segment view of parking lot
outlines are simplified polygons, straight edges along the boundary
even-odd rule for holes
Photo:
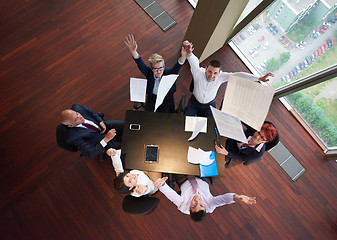
[[[255,69],[261,76],[267,72],[273,72],[275,76],[269,83],[272,87],[277,88],[329,67],[337,63],[337,49],[336,45],[337,31],[337,12],[336,8],[330,12],[328,8],[325,15],[323,5],[318,1],[312,5],[313,1],[307,0],[312,6],[302,6],[304,14],[297,18],[293,16],[293,22],[287,21],[287,16],[282,16],[282,10],[288,7],[287,13],[299,6],[295,2],[291,2],[293,9],[288,6],[290,1],[282,0],[277,0],[264,12],[256,18],[232,39],[232,41],[246,59]],[[337,80],[336,78],[287,96],[287,100],[325,144],[328,146],[337,146]]]

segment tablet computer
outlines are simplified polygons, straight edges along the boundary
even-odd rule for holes
[[[157,145],[146,145],[145,148],[145,162],[150,163],[154,163],[158,162],[159,146]]]

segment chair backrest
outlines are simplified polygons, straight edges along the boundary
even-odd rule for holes
[[[67,126],[61,123],[61,124],[58,125],[56,129],[56,140],[59,147],[61,147],[61,148],[71,152],[76,152],[79,150],[74,146],[72,145],[67,143],[65,140],[65,133],[67,129]]]
[[[126,195],[123,200],[122,207],[125,212],[129,214],[138,215],[142,215],[150,213],[158,204],[159,203],[159,199],[155,197],[144,196],[138,197],[134,197],[130,195]]]
[[[192,94],[194,90],[194,80],[192,77],[191,82],[189,88],[189,90]]]

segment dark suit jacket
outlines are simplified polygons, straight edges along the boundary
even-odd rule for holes
[[[144,63],[141,57],[138,58],[133,60],[137,63],[139,70],[143,73],[147,80],[147,88],[146,92],[148,96],[146,104],[146,110],[149,111],[154,111],[155,103],[156,99],[156,95],[152,94],[155,82],[152,69]],[[174,83],[164,99],[162,104],[158,107],[157,112],[174,112],[175,110],[174,94],[176,91],[176,83]],[[163,75],[178,74],[182,66],[178,62],[172,67],[174,68],[169,68],[165,67]]]
[[[238,142],[239,144],[239,141],[231,139],[227,139],[226,144],[226,149],[228,152],[228,157],[230,158],[239,160],[244,161],[249,161],[262,157],[265,151],[265,143],[259,153],[256,149],[257,146],[253,147],[247,147],[243,149],[239,149],[237,145]],[[248,129],[244,131],[246,138],[253,135],[256,131],[256,130],[245,124],[244,124],[247,128]]]
[[[105,152],[105,148],[103,148],[100,142],[105,136],[107,134],[101,134],[93,130],[85,128],[79,127],[68,127],[66,133],[66,142],[73,145],[77,147],[80,152],[85,156],[92,158],[100,154]],[[80,113],[85,119],[92,121],[98,125],[103,119],[95,112],[88,108],[82,106],[78,104],[74,104],[71,108],[73,110]],[[109,130],[107,128],[106,132]]]

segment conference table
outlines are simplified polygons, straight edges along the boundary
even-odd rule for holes
[[[160,113],[144,111],[130,110],[126,110],[125,123],[123,131],[122,150],[122,158],[126,169],[136,169],[146,171],[150,171],[200,176],[199,165],[188,163],[187,158],[188,150],[189,146],[196,148],[200,148],[205,151],[214,151],[214,141],[216,138],[214,118],[207,118],[207,133],[200,133],[193,141],[188,141],[193,132],[185,132],[185,116],[180,114],[172,113]],[[157,162],[151,163],[145,161],[145,149],[146,145],[155,145],[159,147]],[[225,156],[216,153],[216,161],[219,175],[223,175],[224,171]],[[225,139],[221,136],[219,139],[224,146]]]

